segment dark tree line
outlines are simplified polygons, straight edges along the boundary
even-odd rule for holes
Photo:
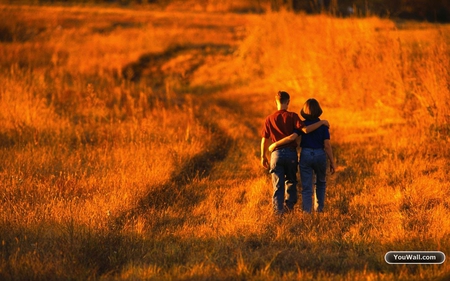
[[[329,12],[339,16],[359,15],[357,16],[374,15],[395,18],[422,20],[433,22],[450,22],[450,0],[253,0],[255,1],[248,1],[256,6],[260,6],[263,3],[270,2],[272,9],[276,10],[282,8],[287,8],[297,12],[304,11],[308,13]],[[30,0],[30,2],[49,3],[98,3],[107,4],[105,3],[124,5],[158,4],[163,6],[175,1],[173,0]],[[260,7],[255,7],[254,11],[259,11]],[[196,0],[200,2],[205,2],[205,0]]]
[[[357,15],[361,16],[368,15],[376,15],[385,17],[422,20],[433,22],[450,22],[450,0],[272,0],[277,2],[281,1],[285,4],[290,5],[294,11],[305,11],[309,13],[313,13],[325,11],[342,16]]]

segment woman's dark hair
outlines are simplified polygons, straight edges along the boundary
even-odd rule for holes
[[[309,99],[305,102],[303,107],[300,112],[301,116],[307,120],[314,120],[320,117],[323,111],[322,110],[317,100],[312,98],[310,99]]]

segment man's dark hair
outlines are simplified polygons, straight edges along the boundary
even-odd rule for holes
[[[281,104],[285,104],[290,100],[290,96],[287,92],[283,91],[278,91],[278,92],[276,96],[276,100],[278,100]]]

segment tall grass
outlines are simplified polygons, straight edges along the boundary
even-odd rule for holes
[[[438,250],[449,254],[449,147],[448,107],[449,89],[449,39],[447,26],[427,25],[401,30],[391,21],[374,18],[360,19],[337,19],[323,15],[311,17],[284,12],[255,15],[161,12],[97,8],[2,6],[0,28],[7,36],[0,37],[0,107],[0,178],[2,183],[0,213],[0,278],[10,280],[59,280],[63,279],[164,280],[426,280],[449,277],[449,265],[387,265],[382,258],[389,250]],[[329,177],[326,212],[322,215],[307,215],[297,212],[281,221],[271,216],[271,187],[269,175],[259,167],[259,132],[264,116],[274,110],[273,93],[280,89],[287,89],[293,96],[291,110],[297,111],[307,97],[316,97],[324,108],[324,117],[331,122],[332,142],[339,168],[338,174]],[[141,80],[131,81],[122,73],[130,63],[144,62],[148,54],[161,54],[163,81],[154,81],[152,65],[142,64]],[[189,52],[167,52],[179,45],[198,52],[198,45],[209,46],[202,61]],[[236,52],[214,52],[214,46],[227,46]],[[188,71],[181,75],[179,67],[187,67]]]
[[[256,64],[247,64],[255,69],[249,69],[250,75],[259,74],[264,78],[264,83],[271,85],[280,85],[306,97],[314,95],[331,106],[360,109],[364,108],[383,107],[392,108],[404,114],[418,115],[422,118],[434,119],[438,123],[448,122],[448,100],[441,97],[448,97],[448,41],[448,26],[437,26],[423,30],[398,30],[392,21],[375,18],[367,18],[363,20],[355,18],[343,19],[331,18],[325,15],[311,16],[299,16],[288,13],[278,13],[265,16],[247,39],[241,46],[242,56],[260,62]]]

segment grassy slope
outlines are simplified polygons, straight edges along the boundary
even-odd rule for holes
[[[1,11],[5,19],[2,28],[10,33],[1,42],[1,78],[5,85],[1,91],[1,166],[2,195],[0,230],[1,246],[0,276],[6,279],[170,279],[289,280],[330,279],[429,280],[450,275],[448,264],[425,266],[392,266],[383,262],[384,254],[390,250],[439,250],[449,253],[449,225],[448,144],[448,38],[444,26],[421,26],[412,30],[397,31],[391,22],[376,19],[340,20],[322,16],[308,17],[285,13],[262,16],[194,13],[170,13],[113,9],[3,6]],[[298,212],[279,223],[270,216],[270,178],[259,166],[259,129],[264,117],[273,110],[272,96],[280,87],[294,94],[291,110],[298,110],[306,97],[316,96],[325,108],[324,117],[332,122],[332,141],[340,171],[329,179],[327,212],[321,216],[306,216]],[[122,80],[122,70],[136,62],[141,79],[132,83]],[[197,48],[209,54],[203,58],[196,55]],[[215,46],[225,46],[227,51],[217,51]]]

